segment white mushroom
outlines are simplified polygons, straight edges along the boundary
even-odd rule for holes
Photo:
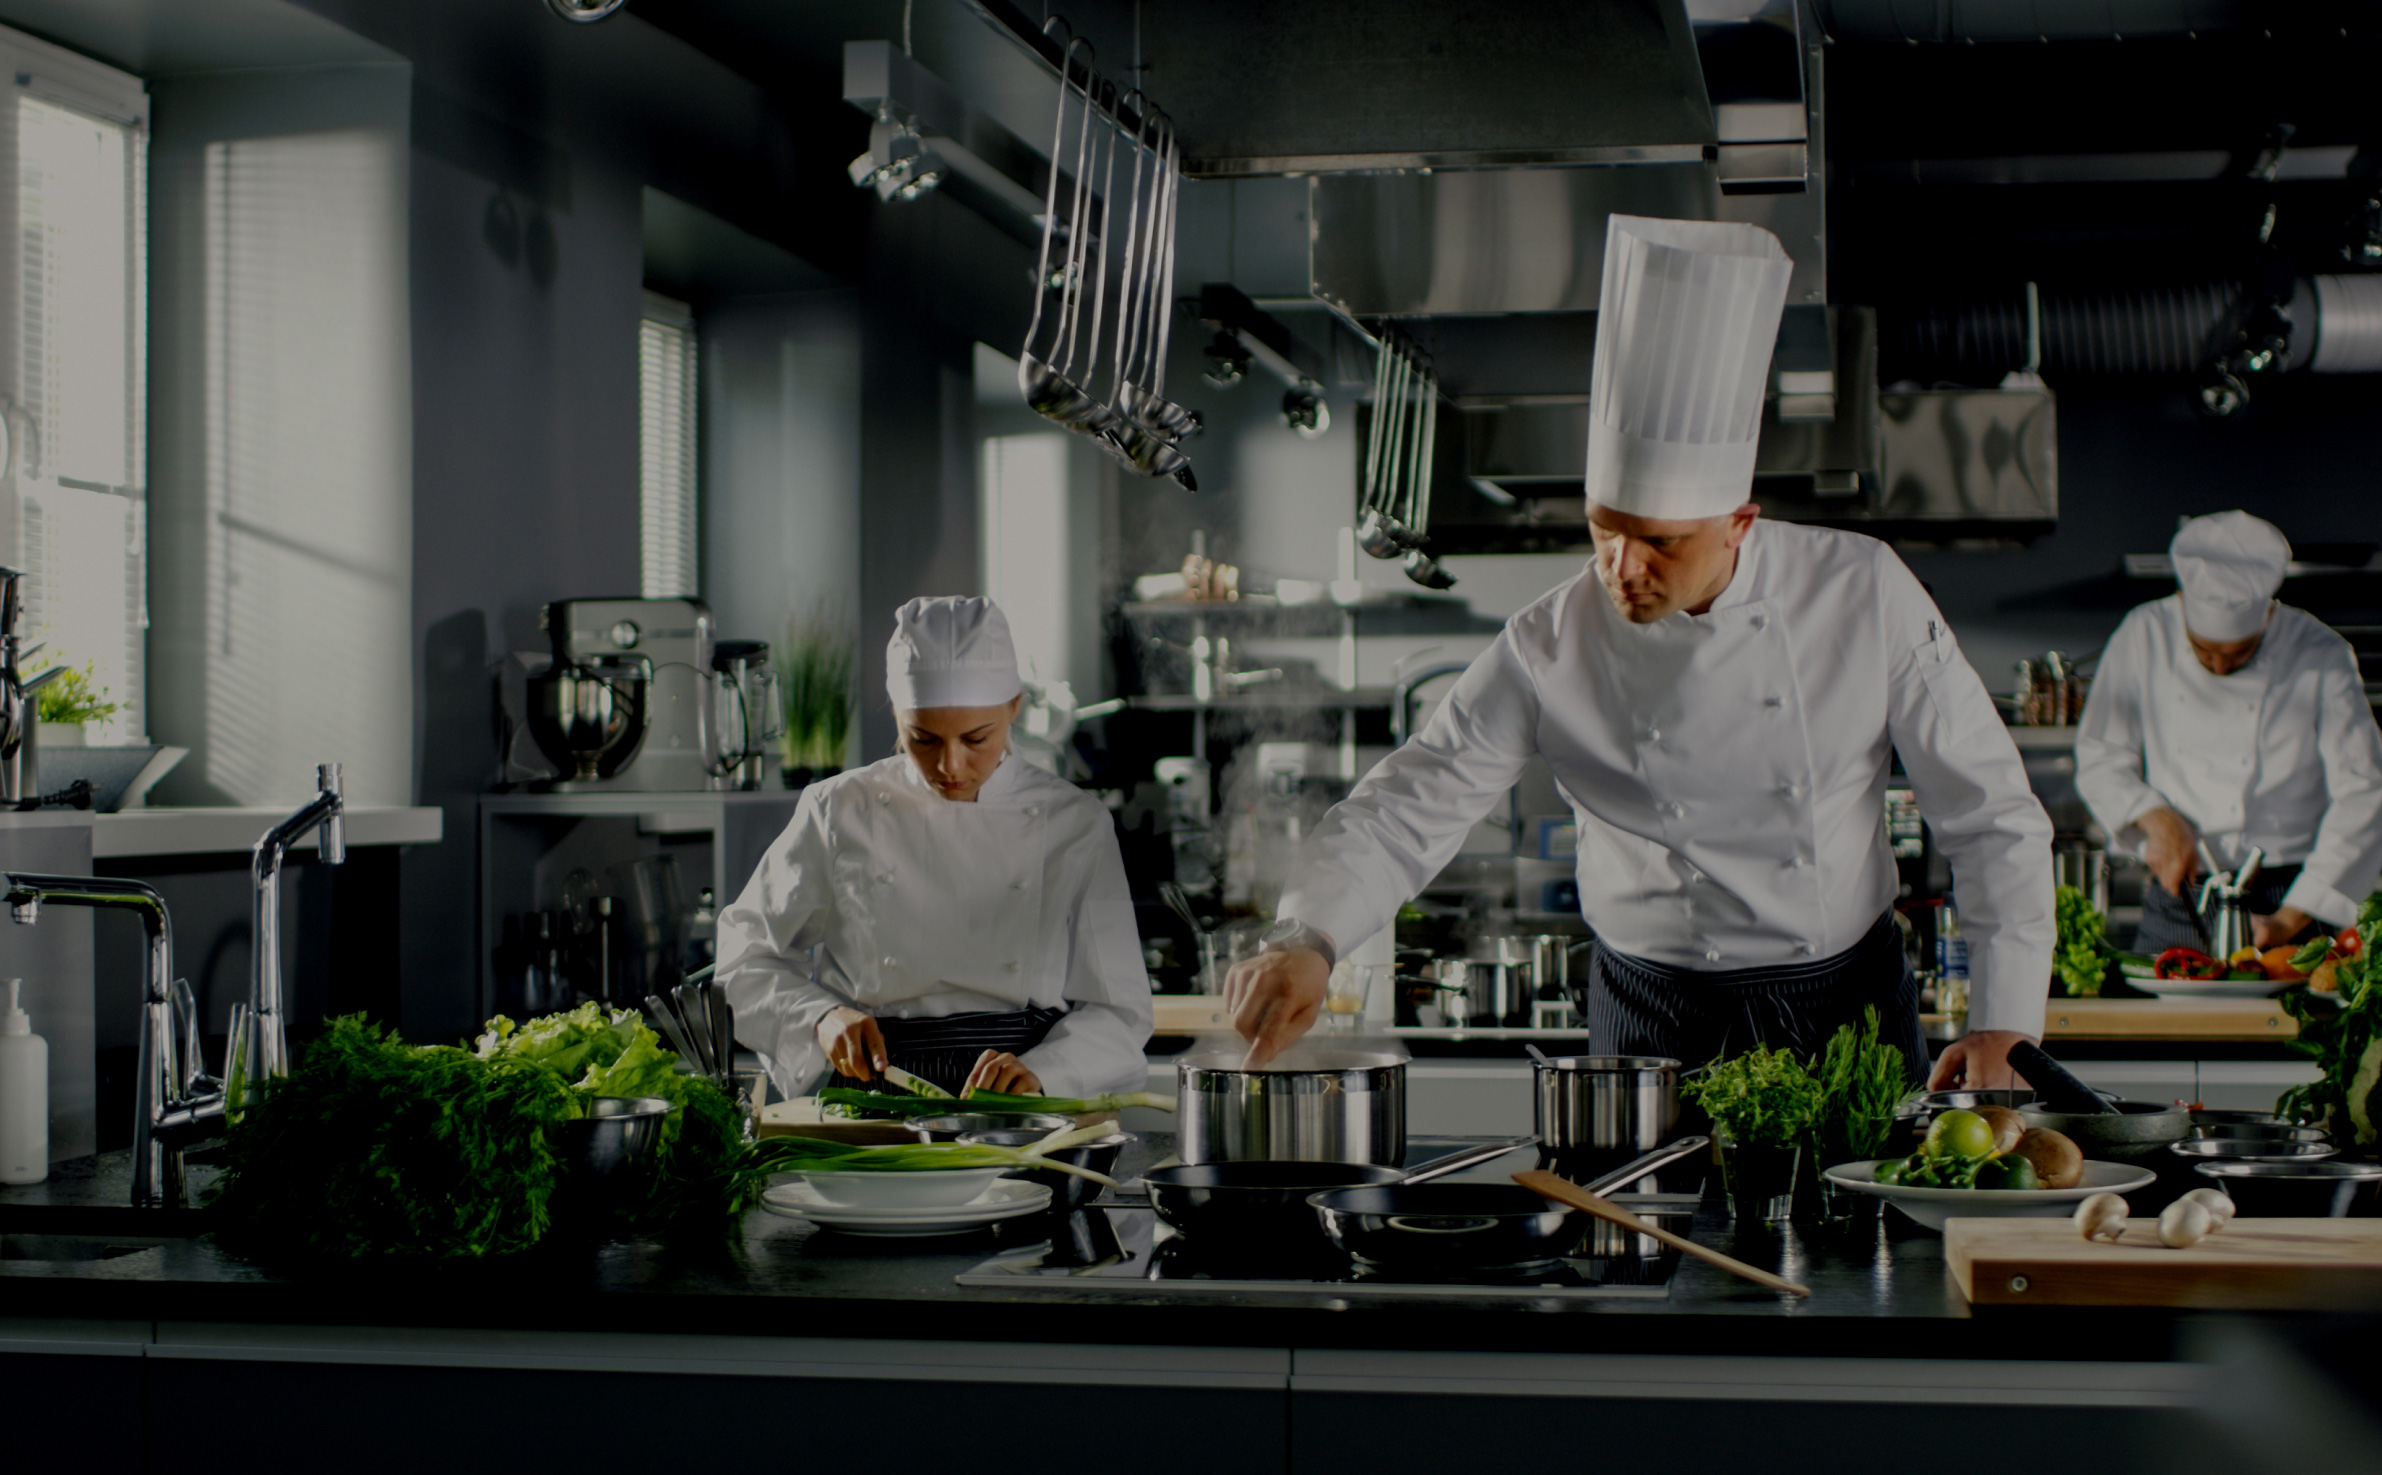
[[[2183,1196],[2184,1201],[2200,1204],[2209,1214],[2212,1220],[2212,1231],[2224,1229],[2235,1216],[2237,1210],[2234,1201],[2221,1190],[2211,1187],[2201,1187],[2192,1190]]]
[[[2159,1224],[2159,1239],[2162,1244],[2171,1248],[2185,1248],[2205,1238],[2215,1227],[2214,1218],[2205,1206],[2188,1197],[2176,1200],[2161,1213]]]
[[[2089,1196],[2079,1204],[2074,1215],[2074,1221],[2082,1237],[2088,1241],[2105,1238],[2114,1241],[2122,1234],[2129,1216],[2129,1209],[2125,1200],[2114,1193],[2102,1192]]]

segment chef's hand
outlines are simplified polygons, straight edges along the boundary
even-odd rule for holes
[[[2020,1032],[2003,1030],[1973,1030],[1948,1044],[1936,1061],[1927,1083],[1929,1090],[2011,1088],[2020,1084],[2008,1060],[2009,1051],[2020,1041],[2030,1037]]]
[[[830,1063],[841,1075],[867,1082],[876,1079],[889,1063],[889,1056],[881,1030],[875,1018],[860,1010],[847,1006],[839,1006],[828,1013],[816,1027],[815,1035]]]
[[[984,1050],[973,1067],[960,1095],[979,1089],[994,1092],[1024,1095],[1042,1095],[1043,1088],[1038,1076],[1013,1053]]]
[[[2171,808],[2161,807],[2143,814],[2133,822],[2146,835],[2142,856],[2158,883],[2171,894],[2182,897],[2199,869],[2197,849],[2199,837],[2190,822]]]
[[[2289,943],[2312,924],[2313,918],[2296,908],[2284,907],[2269,916],[2252,916],[2253,945],[2261,949],[2276,947]]]
[[[1262,1066],[1304,1035],[1316,1022],[1325,997],[1331,966],[1320,951],[1304,947],[1284,947],[1235,963],[1227,975],[1224,992],[1225,1006],[1235,1030],[1250,1044],[1244,1067]]]

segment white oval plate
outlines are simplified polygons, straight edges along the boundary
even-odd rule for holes
[[[2148,1169],[2094,1160],[2084,1163],[2083,1182],[2074,1188],[2023,1190],[1973,1190],[1880,1184],[1873,1176],[1882,1159],[1829,1167],[1822,1175],[1839,1187],[1884,1198],[1912,1220],[1938,1233],[1951,1217],[2061,1217],[2073,1212],[2076,1203],[2097,1192],[2129,1193],[2155,1183],[2157,1174]]]
[[[2195,998],[2248,999],[2273,997],[2294,987],[2294,983],[2269,980],[2201,980],[2144,978],[2129,981],[2162,999],[2191,999]]]
[[[948,1234],[975,1229],[999,1221],[1040,1212],[1047,1207],[1053,1192],[1046,1186],[1015,1179],[998,1179],[974,1201],[961,1206],[899,1209],[853,1209],[825,1203],[807,1183],[797,1181],[774,1186],[765,1191],[761,1201],[766,1209],[848,1233],[883,1236],[906,1236]]]

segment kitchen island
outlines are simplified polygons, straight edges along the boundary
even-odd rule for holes
[[[1735,1235],[1716,1199],[1696,1212],[1693,1236],[1811,1285],[1807,1302],[1774,1294],[1686,1260],[1663,1298],[1472,1305],[1420,1298],[1131,1298],[955,1285],[954,1277],[1037,1232],[997,1229],[930,1243],[852,1239],[761,1210],[715,1236],[548,1243],[507,1261],[274,1272],[221,1252],[193,1213],[131,1217],[117,1157],[78,1176],[0,1193],[0,1386],[79,1468],[416,1468],[468,1448],[473,1469],[517,1458],[685,1452],[688,1437],[716,1440],[729,1458],[783,1453],[812,1438],[847,1444],[847,1455],[1024,1471],[1119,1459],[1139,1469],[1350,1470],[1469,1464],[1492,1432],[1505,1454],[1578,1462],[1584,1449],[1681,1453],[1692,1468],[1861,1469],[1887,1449],[1930,1450],[1908,1468],[2006,1470],[2020,1439],[2028,1470],[2254,1470],[2268,1403],[2234,1362],[2270,1369],[2289,1323],[2158,1311],[1970,1311],[1945,1271],[1940,1239],[1890,1214],[1859,1229]],[[255,1410],[230,1442],[205,1437],[236,1409]],[[1146,1138],[1127,1170],[1171,1149]]]

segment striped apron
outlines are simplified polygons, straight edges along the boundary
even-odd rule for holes
[[[1587,1015],[1592,1047],[1600,1054],[1667,1056],[1694,1067],[1762,1045],[1790,1049],[1808,1058],[1820,1051],[1841,1025],[1860,1027],[1865,1006],[1877,1008],[1881,1042],[1900,1047],[1912,1083],[1924,1081],[1930,1058],[1918,1016],[1918,984],[1904,954],[1899,929],[1889,909],[1856,945],[1833,957],[1801,963],[1719,972],[1688,970],[1617,953],[1598,939],[1591,951]]]
[[[2176,946],[2202,949],[2206,946],[2195,926],[2191,902],[2168,891],[2154,877],[2145,881],[2142,896],[2142,919],[2133,938],[2133,951],[2154,955]],[[2281,906],[2283,898],[2302,871],[2299,865],[2264,867],[2249,883],[2247,899],[2252,915],[2269,915]]]
[[[919,1076],[955,1094],[961,1091],[984,1050],[1021,1054],[1039,1044],[1068,1010],[1057,1007],[1032,1007],[1010,1012],[975,1012],[925,1018],[877,1018],[891,1065]],[[867,1088],[877,1084],[837,1074],[832,1085]]]

